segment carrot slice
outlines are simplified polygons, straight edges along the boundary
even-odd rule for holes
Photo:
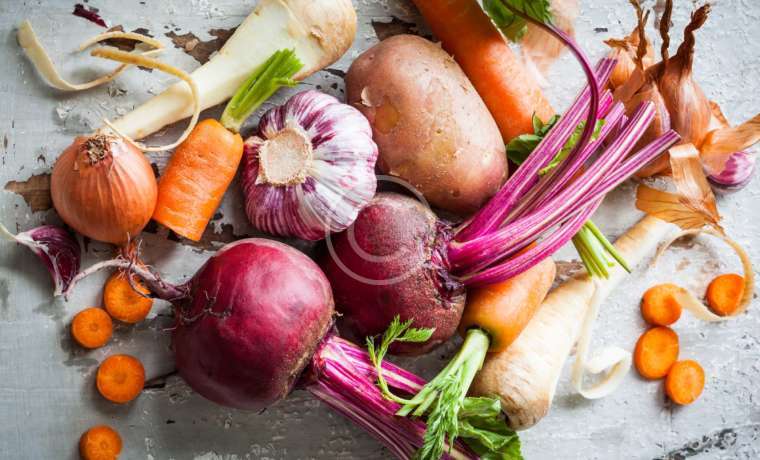
[[[437,38],[441,40],[444,49],[452,54],[474,86],[497,123],[505,143],[519,135],[533,132],[532,117],[534,113],[545,122],[555,113],[538,84],[482,9],[477,0],[413,0]]]
[[[739,308],[744,292],[744,279],[741,275],[733,274],[724,274],[719,276],[712,280],[707,289],[706,298],[708,305],[713,312],[721,316],[728,316],[733,314]]]
[[[80,438],[79,445],[80,456],[82,460],[113,460],[117,459],[122,449],[122,440],[119,434],[113,428],[103,425],[95,426],[86,431]]]
[[[645,321],[652,325],[659,326],[668,326],[673,324],[680,318],[682,311],[682,307],[678,301],[676,295],[680,288],[674,284],[666,283],[653,286],[644,293],[641,304],[641,312]]]
[[[97,373],[96,380],[97,387],[102,396],[112,402],[121,404],[126,403],[136,398],[141,392],[144,386],[145,378],[145,371],[140,361],[133,357],[128,355],[114,355],[109,357],[101,363]]]
[[[113,330],[113,324],[111,318],[102,308],[92,307],[81,311],[73,318],[71,325],[71,335],[76,342],[83,347],[92,349],[100,347],[104,345],[110,340]]]
[[[636,345],[633,356],[635,366],[641,376],[647,379],[659,379],[665,377],[672,366],[678,360],[679,348],[679,340],[677,335],[671,328],[659,326],[647,330],[639,339]]]
[[[681,405],[687,405],[693,403],[701,394],[703,390],[705,381],[705,376],[703,368],[695,360],[683,360],[675,363],[668,374],[665,383],[665,391],[669,398],[674,402]]]
[[[187,139],[176,149],[158,184],[158,198],[153,219],[186,238],[196,241],[200,239],[208,223],[221,202],[224,194],[235,175],[243,153],[243,140],[239,134],[234,134],[214,119],[206,119],[198,124]]]
[[[143,296],[149,294],[149,291],[142,281],[133,275],[132,282],[139,292],[135,290],[130,283],[126,273],[122,271],[117,271],[110,276],[106,283],[104,288],[103,301],[105,309],[113,318],[123,322],[133,324],[141,321],[145,319],[151,310],[153,303],[153,299]]]

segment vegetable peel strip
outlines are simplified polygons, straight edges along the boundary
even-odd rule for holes
[[[143,66],[159,70],[172,75],[186,82],[190,87],[193,100],[193,114],[187,127],[180,137],[174,142],[168,145],[160,146],[147,146],[141,143],[135,141],[124,134],[118,132],[110,122],[106,121],[106,124],[119,135],[128,141],[133,143],[142,150],[148,152],[158,152],[173,149],[182,143],[189,135],[197,123],[201,111],[199,90],[197,85],[191,75],[184,71],[175,67],[155,59],[122,51],[111,47],[102,47],[92,51],[90,55],[129,64]]]
[[[651,265],[656,264],[659,259],[666,250],[677,240],[683,237],[701,234],[707,234],[720,239],[730,246],[739,257],[743,268],[744,290],[742,298],[738,307],[735,312],[730,315],[724,316],[719,316],[714,313],[701,301],[688,290],[681,287],[675,294],[676,299],[683,307],[687,309],[696,317],[701,320],[711,322],[716,322],[725,321],[744,312],[750,303],[754,295],[754,272],[752,264],[746,251],[735,241],[724,234],[712,229],[698,229],[684,230],[660,247]]]
[[[572,367],[571,382],[577,393],[587,399],[599,399],[607,396],[616,390],[630,369],[632,362],[631,353],[617,346],[608,346],[599,350],[589,359],[589,351],[593,325],[598,316],[600,304],[605,296],[604,291],[599,282],[594,281],[595,288],[590,306],[587,310],[577,344],[576,358]],[[584,389],[583,381],[586,374],[600,374],[604,373],[600,381]]]
[[[18,27],[17,38],[20,45],[29,59],[48,84],[62,91],[80,91],[90,89],[112,81],[130,66],[124,63],[109,73],[87,82],[77,84],[69,82],[63,78],[57,70],[54,63],[45,50],[28,20],[24,20]],[[79,49],[81,51],[98,42],[111,38],[127,38],[145,43],[156,48],[142,53],[144,55],[156,54],[162,50],[163,45],[156,40],[137,33],[125,32],[108,32],[96,36],[82,43]]]

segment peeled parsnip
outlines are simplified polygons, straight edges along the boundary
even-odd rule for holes
[[[244,21],[226,43],[213,58],[192,73],[192,77],[198,87],[201,108],[205,109],[221,103],[230,98],[247,77],[277,51],[283,49],[294,49],[297,57],[304,65],[301,71],[293,77],[299,81],[339,59],[352,44],[356,30],[356,14],[350,0],[261,0],[256,8]],[[193,100],[187,83],[180,81],[113,123],[118,131],[134,139],[142,138],[172,123],[191,116],[193,111]]]
[[[501,400],[502,409],[508,417],[509,425],[514,429],[524,429],[532,426],[548,413],[564,363],[577,340],[596,289],[600,289],[595,300],[604,299],[628,274],[616,264],[607,280],[594,280],[584,273],[564,283],[549,294],[542,305],[520,335],[505,351],[488,355],[471,388],[472,395],[498,396]],[[674,227],[670,224],[651,216],[646,216],[616,240],[615,247],[632,267],[649,254],[653,254],[657,246]]]

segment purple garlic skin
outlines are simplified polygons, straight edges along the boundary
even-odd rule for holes
[[[18,243],[31,249],[42,261],[48,270],[54,283],[55,288],[54,295],[58,296],[65,292],[79,271],[81,263],[81,248],[74,235],[64,228],[53,225],[45,225],[14,235],[7,230],[4,226],[0,225],[0,234],[7,239]]]
[[[740,152],[731,153],[722,170],[713,172],[708,171],[708,180],[716,193],[723,194],[729,194],[737,191],[748,185],[752,178],[755,170],[755,156],[741,150]]]
[[[329,233],[343,231],[353,223],[359,213],[374,196],[376,188],[375,165],[379,151],[372,138],[372,131],[368,121],[358,110],[318,91],[310,90],[294,96],[281,106],[270,110],[261,118],[258,134],[246,140],[243,163],[242,181],[246,203],[246,215],[257,229],[278,236],[296,237],[307,240],[321,240]]]

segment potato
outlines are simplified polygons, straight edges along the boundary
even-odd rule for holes
[[[384,173],[402,178],[418,189],[433,206],[461,215],[472,214],[500,188],[507,176],[507,164],[504,144],[497,126],[477,92],[454,59],[437,45],[418,36],[398,35],[385,40],[366,51],[351,65],[346,77],[348,102],[357,108],[368,118],[373,129],[373,137],[379,148],[378,168]]]

